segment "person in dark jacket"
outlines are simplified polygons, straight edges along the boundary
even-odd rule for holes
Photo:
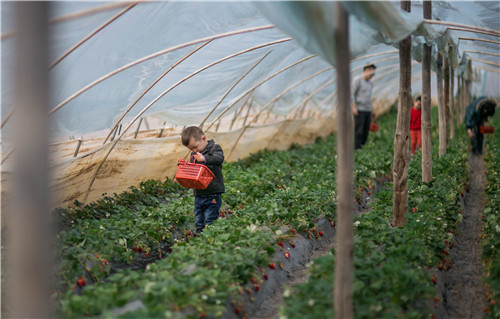
[[[182,144],[192,151],[191,155],[194,162],[205,165],[214,173],[214,178],[206,189],[194,189],[195,203],[195,219],[196,233],[201,233],[205,226],[211,224],[219,217],[221,204],[222,204],[221,195],[225,190],[222,172],[222,165],[224,161],[224,155],[221,146],[215,143],[213,139],[208,140],[202,130],[199,127],[191,126],[184,129],[182,136]]]
[[[483,125],[487,121],[489,117],[494,115],[496,106],[497,104],[495,100],[484,97],[480,97],[467,106],[465,116],[465,124],[468,134],[471,138],[471,142],[472,154],[477,155],[482,154],[483,145],[483,141],[484,135],[480,131],[479,127]]]

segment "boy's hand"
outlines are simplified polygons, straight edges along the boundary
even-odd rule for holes
[[[474,134],[471,129],[469,129],[467,130],[469,137],[473,137],[474,135]]]
[[[197,152],[194,156],[195,160],[199,162],[205,162],[206,160],[206,159],[203,154],[202,154],[199,152]]]

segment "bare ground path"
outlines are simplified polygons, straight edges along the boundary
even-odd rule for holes
[[[436,318],[443,319],[472,319],[484,317],[483,309],[487,304],[483,279],[484,269],[481,259],[482,251],[481,239],[482,219],[484,208],[485,184],[486,179],[485,172],[485,165],[482,156],[469,155],[470,179],[470,191],[466,193],[464,198],[463,221],[459,224],[455,238],[455,246],[450,253],[453,265],[452,269],[438,272],[439,284],[437,288],[441,298],[442,302],[436,312]]]

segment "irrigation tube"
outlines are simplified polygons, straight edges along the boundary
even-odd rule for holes
[[[115,140],[106,153],[103,157],[99,165],[87,190],[83,203],[87,201],[88,196],[95,180],[99,172],[110,153],[125,134],[130,127],[134,124],[137,119],[155,103],[161,98],[173,89],[195,75],[217,64],[239,55],[258,49],[272,45],[287,42],[293,40],[290,38],[286,38],[276,41],[270,42],[247,49],[241,51],[230,55],[209,64],[194,72],[180,80],[165,91],[152,101],[146,106],[132,119],[119,137]]]

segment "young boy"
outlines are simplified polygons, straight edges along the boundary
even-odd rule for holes
[[[194,189],[195,203],[195,219],[196,233],[201,233],[205,225],[212,224],[219,216],[219,212],[221,205],[221,194],[225,192],[222,171],[222,165],[224,161],[224,156],[222,148],[211,139],[207,141],[205,134],[199,127],[191,126],[184,129],[182,136],[182,144],[192,151],[191,155],[194,157],[194,162],[205,165],[214,173],[214,178],[206,189]]]
[[[410,130],[411,154],[414,154],[418,145],[418,150],[421,150],[422,145],[421,130],[421,97],[419,94],[414,101],[414,105],[411,109]]]

